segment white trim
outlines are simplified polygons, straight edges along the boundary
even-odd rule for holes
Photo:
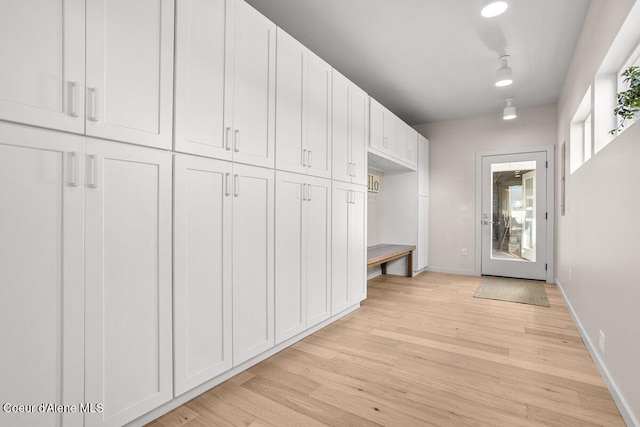
[[[291,338],[220,375],[174,398],[165,404],[146,414],[127,424],[127,427],[142,426],[154,420],[218,385],[232,377],[242,372],[306,337],[354,311],[360,307],[360,302],[353,306],[311,328]]]
[[[443,267],[429,266],[422,271],[452,274],[472,276],[479,276],[479,274],[476,274],[474,270],[460,269],[451,268]]]
[[[631,408],[620,391],[608,370],[594,344],[586,332],[583,326],[567,296],[559,280],[556,279],[555,283],[581,336],[594,362],[626,424],[630,426],[640,427],[640,423],[631,411]]]
[[[546,152],[548,165],[547,172],[547,209],[548,215],[547,222],[547,264],[546,283],[554,283],[555,257],[555,145],[533,147],[495,150],[476,152],[476,197],[475,202],[476,206],[475,223],[475,267],[472,274],[476,276],[481,276],[481,257],[482,243],[480,222],[482,214],[482,157],[516,154],[523,154],[537,152]]]

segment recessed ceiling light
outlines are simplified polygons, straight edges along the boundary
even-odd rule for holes
[[[499,87],[510,86],[513,82],[513,73],[512,69],[508,65],[508,61],[509,55],[504,55],[500,57],[501,67],[497,70],[496,75],[495,86]]]
[[[497,16],[505,12],[509,5],[504,1],[492,1],[482,8],[481,12],[481,16],[489,18]]]
[[[513,104],[514,98],[506,98],[505,101],[505,106],[503,112],[503,119],[506,120],[512,120],[516,118],[517,118],[516,108]]]

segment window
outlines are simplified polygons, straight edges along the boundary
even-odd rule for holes
[[[578,108],[571,123],[570,134],[570,173],[574,172],[583,164],[590,159],[593,152],[592,123],[591,87],[589,87]]]
[[[618,71],[617,75],[618,81],[617,88],[617,92],[625,91],[629,88],[627,83],[624,82],[623,72],[631,66],[640,66],[640,43],[638,45],[621,68]],[[635,119],[626,120],[625,125],[619,132],[620,133],[627,129],[630,125],[638,121],[638,117],[634,118]]]

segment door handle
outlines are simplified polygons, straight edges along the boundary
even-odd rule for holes
[[[484,220],[484,219],[480,222],[484,225],[495,224],[495,223],[496,222],[492,221]]]
[[[90,109],[88,116],[88,120],[96,122],[97,120],[98,122],[97,113],[97,89],[94,87],[90,87],[88,89],[89,105]]]
[[[308,150],[304,149],[302,151],[302,166],[305,167],[307,166],[306,160],[307,156],[306,157],[307,151]]]
[[[312,151],[310,150],[308,150],[307,155],[308,156],[307,161],[307,165],[310,169],[312,166]]]
[[[306,190],[307,184],[302,184],[302,200],[305,201],[306,201]]]
[[[234,152],[239,152],[239,147],[240,143],[239,139],[239,131],[237,128],[234,132]]]
[[[230,173],[226,173],[225,176],[225,196],[229,196],[230,194]]]
[[[225,132],[225,150],[229,151],[230,150],[229,139],[229,134],[231,130],[231,127],[226,127]]]
[[[68,82],[68,113],[70,117],[78,117],[77,108],[77,82],[73,81]]]
[[[69,167],[70,175],[69,184],[74,187],[79,186],[79,166],[78,162],[79,152],[69,152]]]
[[[88,186],[92,188],[98,188],[97,171],[97,155],[90,155],[86,157],[88,161],[87,174],[87,178]]]
[[[307,184],[307,201],[311,201],[312,199],[312,188],[311,184]]]
[[[239,176],[240,175],[236,174],[234,176],[234,197],[238,197],[239,195]]]

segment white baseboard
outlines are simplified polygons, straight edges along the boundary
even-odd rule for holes
[[[630,407],[611,376],[596,347],[586,332],[583,326],[565,292],[560,282],[556,279],[556,284],[580,334],[594,362],[611,394],[613,399],[621,414],[626,424],[630,427],[640,427],[638,420],[631,411]]]
[[[148,413],[127,424],[126,427],[134,427],[143,426],[176,408],[194,398],[245,370],[251,367],[319,330],[350,313],[360,307],[360,303],[357,304],[341,312],[311,328],[281,343],[261,354],[202,384],[178,396],[176,396],[170,401]]]
[[[477,275],[474,270],[458,269],[449,268],[443,267],[428,266],[425,270],[426,271],[442,273],[453,274],[473,276],[477,276]]]

